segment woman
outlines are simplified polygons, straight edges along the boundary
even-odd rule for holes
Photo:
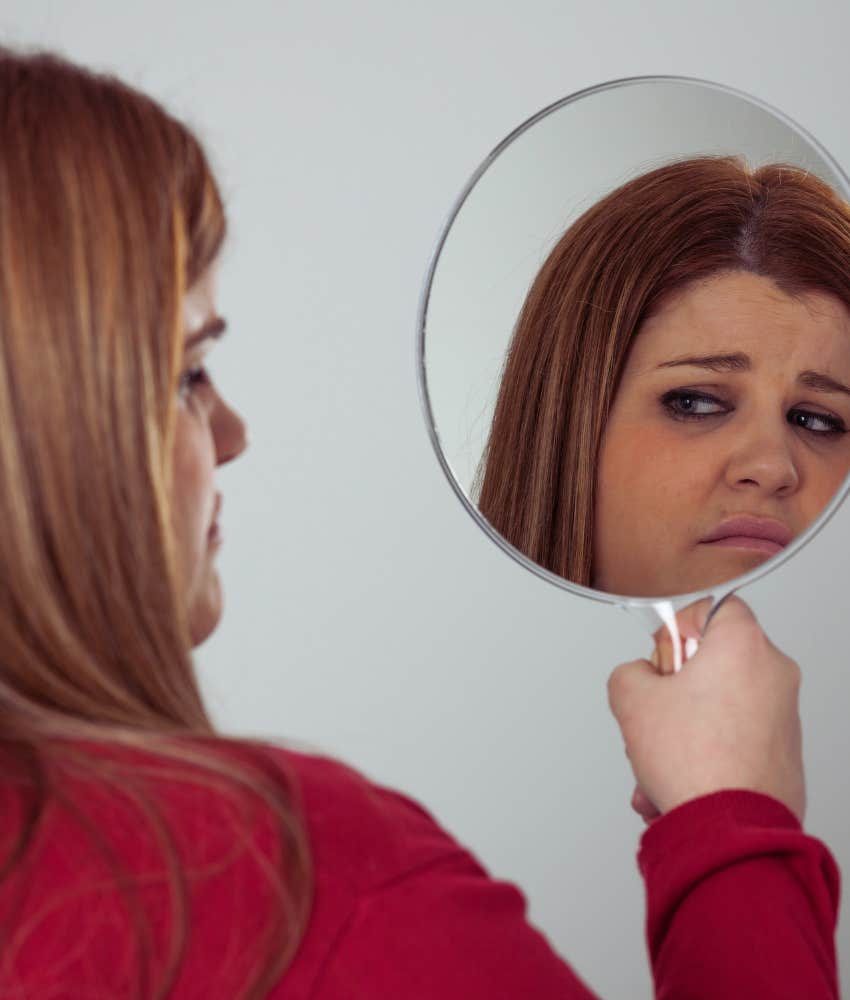
[[[4,519],[0,542],[0,789],[4,819],[0,844],[0,997],[425,998],[590,997],[588,990],[525,919],[524,901],[515,888],[496,882],[414,802],[372,784],[340,763],[217,733],[205,711],[193,671],[191,649],[213,631],[221,614],[215,469],[245,450],[245,425],[217,392],[202,362],[223,326],[215,307],[217,257],[226,232],[222,204],[203,152],[190,132],[149,99],[109,77],[96,76],[48,54],[0,56],[0,511]],[[667,744],[692,717],[686,706],[706,672],[670,681],[641,661],[618,669],[609,691],[638,780],[661,815],[646,836],[642,863],[650,892],[651,948],[659,989],[727,986],[725,963],[694,963],[694,941],[721,917],[731,931],[748,920],[753,886],[777,905],[755,925],[765,947],[734,961],[736,989],[770,977],[809,997],[834,996],[837,874],[825,846],[802,833],[803,797],[794,666],[766,643],[743,605],[730,603],[715,618],[697,656],[732,661],[747,653],[735,693],[743,724],[731,755],[712,735],[717,717],[729,715],[729,698],[708,678],[693,744],[714,769],[677,767]],[[654,681],[664,683],[667,729],[639,707]],[[728,879],[733,860],[745,877]]]
[[[702,158],[673,163],[632,180],[597,203],[564,233],[536,278],[521,311],[505,367],[483,465],[478,504],[482,513],[511,544],[542,566],[573,581],[621,595],[651,597],[694,592],[749,571],[782,548],[819,516],[850,468],[850,208],[819,180],[792,166],[771,165],[752,171],[733,158]]]

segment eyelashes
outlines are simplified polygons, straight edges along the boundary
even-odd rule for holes
[[[677,419],[687,420],[702,419],[706,417],[720,415],[730,412],[730,408],[714,397],[704,394],[683,390],[673,390],[661,396],[661,403],[670,415]]]
[[[186,391],[192,392],[199,386],[206,385],[210,385],[212,380],[207,369],[203,366],[197,366],[186,370],[181,376],[179,388],[181,392]]]
[[[703,421],[733,412],[734,407],[706,393],[676,389],[666,393],[659,399],[666,413],[675,420],[692,422]],[[837,437],[847,433],[847,428],[840,418],[827,414],[795,407],[790,410],[786,417],[789,424],[807,431],[815,437]]]
[[[847,428],[840,419],[826,415],[798,409],[791,410],[787,417],[788,422],[793,426],[801,427],[816,434],[828,436],[847,434]],[[826,430],[817,430],[809,424],[819,422],[826,425]]]

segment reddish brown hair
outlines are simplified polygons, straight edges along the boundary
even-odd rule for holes
[[[250,841],[258,804],[271,819],[279,860],[265,865],[276,903],[249,955],[240,955],[240,982],[218,977],[223,994],[260,1000],[280,977],[298,945],[311,898],[307,837],[286,776],[269,763],[260,742],[217,734],[203,703],[194,670],[186,604],[172,529],[172,463],[179,378],[184,362],[183,302],[185,291],[216,258],[227,230],[221,198],[203,149],[190,131],[152,100],[112,77],[90,72],[50,53],[20,54],[3,48],[0,52],[0,612],[0,776],[5,788],[30,788],[28,815],[20,836],[0,859],[0,878],[12,878],[25,859],[45,804],[61,802],[106,852],[111,831],[98,828],[62,790],[70,775],[85,773],[137,808],[139,828],[151,831],[163,851],[174,933],[166,954],[151,956],[150,934],[139,926],[138,974],[133,977],[140,998],[168,996],[179,970],[191,924],[183,865],[139,762],[150,754],[168,766],[159,776],[197,786],[234,804],[234,843]],[[5,971],[27,929],[8,923],[0,927]],[[153,956],[163,971],[156,983],[147,975]],[[128,899],[127,912],[140,912],[136,901]]]
[[[593,574],[593,531],[597,461],[606,422],[631,344],[645,319],[673,292],[722,272],[745,271],[771,278],[787,295],[815,289],[833,294],[850,309],[850,208],[825,183],[796,167],[777,163],[752,170],[736,157],[702,157],[669,164],[630,181],[595,204],[564,233],[535,278],[519,316],[505,364],[488,441],[477,478],[478,506],[483,515],[512,545],[541,566],[572,581],[591,586]]]

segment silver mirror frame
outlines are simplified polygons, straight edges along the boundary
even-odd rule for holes
[[[647,622],[669,621],[669,608],[678,608],[705,597],[713,598],[712,615],[724,599],[739,588],[751,584],[777,568],[807,545],[829,521],[850,491],[850,473],[816,520],[784,549],[748,573],[723,583],[686,594],[658,598],[610,594],[577,584],[547,570],[527,557],[508,542],[488,523],[468,497],[449,466],[439,439],[428,389],[426,366],[426,337],[429,301],[436,267],[443,247],[454,222],[469,195],[479,180],[503,151],[539,121],[569,104],[596,93],[640,83],[677,82],[715,90],[740,98],[775,117],[806,141],[831,168],[843,187],[841,196],[850,203],[850,179],[831,154],[809,133],[783,112],[750,94],[722,84],[697,78],[672,75],[647,75],[622,78],[585,88],[545,107],[512,131],[494,148],[473,173],[454,202],[441,228],[429,262],[419,301],[417,317],[417,383],[428,434],[440,465],[451,487],[475,523],[509,556],[526,569],[557,587],[577,595],[604,603],[624,607]]]

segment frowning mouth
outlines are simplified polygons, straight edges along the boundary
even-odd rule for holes
[[[700,544],[709,544],[714,546],[742,548],[772,555],[782,550],[794,538],[790,528],[778,521],[749,515],[738,515],[722,522],[700,540]]]

